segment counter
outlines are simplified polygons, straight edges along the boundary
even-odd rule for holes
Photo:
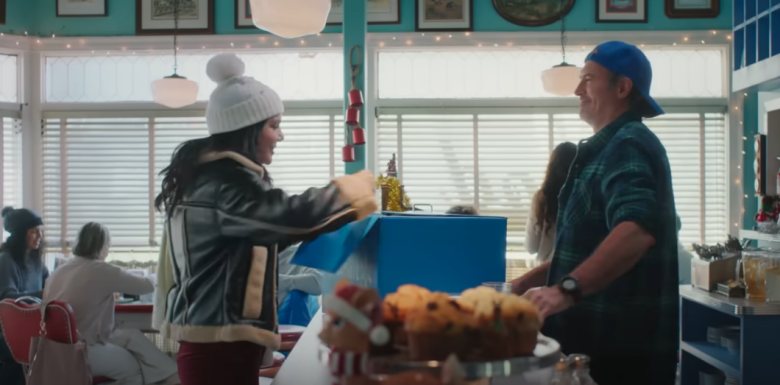
[[[780,334],[777,330],[780,323],[780,304],[737,298],[731,298],[694,288],[689,285],[684,285],[679,288],[681,303],[681,338],[680,342],[681,356],[681,385],[698,385],[701,371],[708,373],[716,369],[725,375],[744,385],[777,385],[777,366],[780,361]],[[720,343],[710,338],[712,330],[730,328],[737,331],[738,335],[736,342],[721,339]]]
[[[332,385],[333,383],[330,378],[330,374],[327,368],[319,362],[318,353],[320,342],[318,335],[322,325],[322,312],[318,311],[311,321],[280,369],[272,383],[274,385]]]

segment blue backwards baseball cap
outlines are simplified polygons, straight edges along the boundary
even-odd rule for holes
[[[607,41],[596,46],[587,56],[585,61],[594,61],[615,74],[625,76],[633,81],[633,85],[642,96],[645,103],[639,107],[639,111],[643,117],[654,117],[665,113],[659,105],[649,94],[652,78],[652,69],[650,63],[647,58],[641,50],[635,46],[621,41]]]

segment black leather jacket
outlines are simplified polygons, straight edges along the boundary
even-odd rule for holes
[[[312,188],[300,195],[290,197],[264,177],[264,168],[233,152],[209,153],[198,167],[196,180],[185,193],[182,202],[172,210],[168,223],[170,246],[174,272],[174,285],[168,295],[165,332],[176,340],[192,342],[249,341],[275,349],[279,347],[276,310],[277,252],[287,245],[337,228],[357,218],[357,211],[352,208],[339,189],[340,184],[332,183],[321,189]]]

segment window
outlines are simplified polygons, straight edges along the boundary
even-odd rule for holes
[[[18,58],[16,55],[6,54],[0,54],[0,102],[13,103],[17,103],[19,99],[18,90],[19,79],[18,78]]]
[[[94,54],[90,56],[45,56],[45,98],[48,103],[69,102],[102,103],[107,102],[152,101],[150,82],[171,74],[172,55],[149,55],[139,54],[109,55]],[[342,55],[339,50],[314,50],[310,51],[267,52],[243,53],[238,55],[246,63],[246,74],[266,83],[279,93],[283,100],[337,100],[341,98],[343,84]],[[206,76],[206,64],[213,54],[181,53],[178,58],[179,62],[178,73],[200,84],[198,100],[206,100],[217,85]]]
[[[560,48],[555,46],[508,49],[494,49],[482,48],[478,50],[458,48],[399,50],[380,51],[378,57],[378,91],[380,99],[417,99],[534,98],[551,97],[542,88],[540,73],[560,61]],[[651,94],[657,97],[726,97],[726,91],[724,84],[725,53],[722,48],[712,47],[648,47],[643,50],[652,63],[654,72]],[[588,52],[580,47],[573,47],[567,50],[568,63],[582,63]],[[679,62],[685,62],[687,66],[679,66]]]
[[[3,117],[0,120],[0,179],[2,182],[2,188],[0,188],[0,207],[10,206],[17,207],[21,207],[23,205],[21,191],[22,182],[21,155],[21,125],[18,119]],[[4,230],[2,240],[4,241],[7,236]]]
[[[488,113],[479,112],[479,108],[459,108],[456,112],[446,108],[432,108],[422,112],[409,112],[415,109],[389,108],[381,111],[378,119],[377,164],[384,165],[393,153],[397,154],[399,175],[413,204],[432,205],[435,212],[444,212],[454,204],[474,204],[482,214],[508,217],[508,250],[510,257],[523,255],[525,227],[532,197],[541,185],[550,152],[561,141],[577,142],[592,135],[592,130],[573,112],[554,112],[542,114],[516,108],[496,109]],[[693,112],[689,113],[670,113],[646,122],[665,145],[671,164],[676,203],[683,225],[680,238],[683,243],[699,242],[716,243],[727,233],[727,205],[725,153],[725,112]]]
[[[106,225],[112,233],[112,251],[137,252],[142,249],[154,256],[161,232],[162,220],[152,207],[161,182],[158,172],[169,163],[173,151],[178,144],[186,140],[207,135],[203,110],[183,116],[156,116],[153,112],[127,113],[47,113],[44,122],[43,145],[43,189],[45,225],[49,245],[59,246],[66,254],[81,226],[88,221],[98,221]],[[336,155],[340,146],[333,141],[339,111],[335,109],[299,112],[288,110],[284,116],[282,128],[286,140],[278,145],[278,152],[269,170],[276,184],[292,193],[301,192],[304,187],[323,185],[340,172],[341,164]]]
[[[390,47],[377,52],[378,108],[375,163],[380,173],[393,153],[397,154],[399,175],[413,204],[432,205],[435,212],[443,212],[455,204],[474,204],[482,214],[508,217],[507,249],[509,258],[527,257],[524,246],[525,229],[532,196],[540,187],[551,150],[562,141],[577,142],[592,135],[592,129],[579,118],[573,98],[554,98],[543,91],[539,73],[560,60],[559,47],[549,46],[488,48],[485,43],[476,50],[472,47]],[[663,103],[669,114],[645,121],[665,145],[670,161],[678,211],[683,225],[679,238],[687,247],[693,242],[717,243],[727,234],[728,215],[726,121],[726,48],[717,46],[691,46],[669,47],[649,45],[643,49],[654,66],[652,95],[668,99]],[[581,63],[588,52],[580,46],[567,49],[569,63]],[[690,71],[674,65],[681,62],[695,63]],[[508,271],[515,267],[508,262]]]

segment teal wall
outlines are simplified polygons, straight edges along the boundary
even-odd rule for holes
[[[754,219],[758,209],[758,200],[755,194],[755,174],[753,165],[755,157],[755,150],[754,148],[755,136],[758,132],[758,95],[756,91],[750,91],[744,98],[742,111],[743,115],[743,136],[747,139],[743,141],[743,173],[742,177],[743,185],[743,205],[745,211],[742,220],[742,229],[752,229],[755,224]]]
[[[47,35],[54,33],[61,35],[107,36],[135,34],[135,0],[107,0],[107,17],[56,17],[56,0],[7,0],[7,23],[0,27],[1,32],[20,34],[27,30],[32,34]],[[595,17],[597,0],[577,0],[567,18],[567,29],[583,31],[612,30],[684,30],[707,29],[731,29],[731,0],[722,0],[720,17],[712,19],[668,19],[664,13],[664,0],[648,0],[648,23],[595,23]],[[525,31],[556,30],[560,27],[557,23],[540,27],[524,27],[513,24],[505,20],[495,12],[491,0],[471,0],[473,4],[473,26],[475,31]],[[234,24],[235,0],[215,0],[215,28],[217,34],[255,34],[263,32],[256,29],[235,29]],[[401,0],[401,24],[377,25],[369,25],[368,32],[410,32],[415,30],[415,12],[416,0]],[[341,32],[341,25],[327,26],[325,32]]]

